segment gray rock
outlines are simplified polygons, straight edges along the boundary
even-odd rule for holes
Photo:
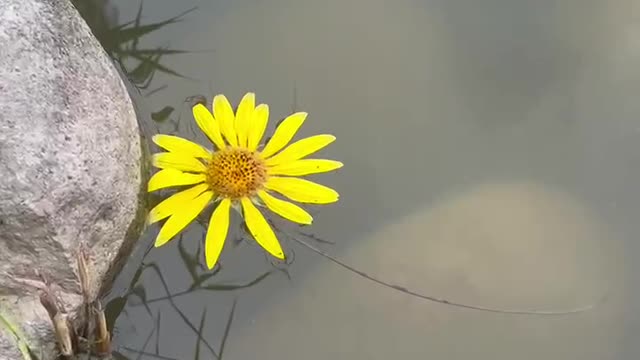
[[[37,280],[36,269],[58,285],[60,294],[70,312],[77,311],[82,300],[76,276],[75,252],[81,241],[86,242],[94,261],[95,288],[91,290],[96,295],[107,288],[129,253],[140,224],[141,209],[138,205],[142,182],[140,135],[133,106],[116,69],[84,21],[69,2],[57,0],[0,0],[0,297],[0,314],[7,316],[21,329],[31,347],[38,353],[43,350],[45,360],[52,358],[54,351],[53,333],[47,313],[39,303],[37,289],[26,285],[20,279]],[[0,325],[0,359],[22,359],[12,337]]]

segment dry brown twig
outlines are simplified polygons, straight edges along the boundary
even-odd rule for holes
[[[92,289],[98,289],[93,283],[94,279],[91,267],[92,263],[86,244],[82,242],[76,254],[77,268],[77,275],[83,300],[80,318],[74,319],[78,327],[74,327],[73,323],[65,308],[64,303],[58,294],[55,285],[48,280],[45,275],[40,273],[36,270],[36,278],[40,277],[40,280],[25,278],[14,278],[14,280],[24,285],[38,290],[40,303],[46,310],[51,321],[60,353],[66,359],[83,352],[90,353],[92,352],[99,356],[105,356],[111,354],[111,339],[102,305]]]
[[[51,320],[58,345],[60,353],[63,357],[68,357],[72,356],[76,353],[78,346],[77,340],[77,335],[73,326],[65,309],[64,304],[51,284],[44,275],[40,275],[42,279],[42,286],[38,286],[40,290],[39,298],[42,305],[46,310]]]
[[[91,268],[92,261],[89,255],[89,250],[84,242],[81,242],[80,246],[76,255],[77,259],[78,273],[78,277],[83,297],[84,319],[83,329],[82,333],[85,340],[89,339],[95,341],[88,341],[86,351],[91,353],[92,345],[95,345],[94,351],[96,355],[103,356],[109,355],[111,351],[111,343],[110,334],[108,330],[105,315],[100,301],[95,294],[91,293],[93,279]]]

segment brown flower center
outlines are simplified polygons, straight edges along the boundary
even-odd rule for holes
[[[229,147],[214,153],[207,166],[207,181],[216,196],[235,199],[254,196],[258,190],[262,188],[267,179],[267,175],[266,166],[263,160],[254,153],[244,149]]]

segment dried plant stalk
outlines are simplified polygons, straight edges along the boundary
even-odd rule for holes
[[[96,305],[94,308],[95,334],[96,338],[96,343],[95,350],[96,354],[103,356],[111,353],[111,343],[110,334],[108,330],[104,310],[103,310],[99,301],[96,301]]]
[[[83,241],[76,255],[77,261],[78,270],[78,274],[81,290],[85,304],[90,304],[93,300],[90,295],[90,285],[92,278],[90,277],[89,260],[88,252],[85,245]]]
[[[77,339],[76,334],[60,301],[51,289],[46,289],[41,291],[40,296],[40,302],[47,311],[52,323],[54,331],[58,344],[61,355],[67,357],[73,356],[76,352],[77,346]]]

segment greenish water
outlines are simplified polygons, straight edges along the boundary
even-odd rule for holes
[[[186,98],[224,93],[235,104],[246,91],[255,91],[259,101],[271,105],[271,130],[276,121],[298,109],[311,114],[298,137],[330,132],[338,137],[321,155],[346,163],[342,170],[313,178],[340,191],[340,203],[311,209],[315,225],[301,230],[336,244],[321,244],[301,235],[297,227],[276,221],[282,231],[308,241],[369,274],[430,295],[466,303],[509,309],[563,310],[594,303],[607,294],[607,301],[590,312],[560,317],[500,315],[460,309],[417,299],[366,281],[289,240],[282,243],[294,256],[291,265],[273,264],[255,244],[245,238],[236,218],[217,273],[201,270],[204,227],[193,223],[180,238],[157,250],[151,246],[158,229],[155,225],[143,233],[137,249],[105,300],[114,329],[114,348],[122,359],[215,359],[275,359],[574,359],[589,360],[638,358],[640,347],[635,339],[640,320],[635,260],[640,206],[640,102],[636,101],[640,83],[640,25],[634,17],[638,1],[391,0],[349,1],[274,0],[146,1],[136,23],[140,3],[128,1],[77,1],[106,50],[126,67],[143,134],[172,133],[207,144],[194,123]],[[179,15],[176,23],[147,27]]]

